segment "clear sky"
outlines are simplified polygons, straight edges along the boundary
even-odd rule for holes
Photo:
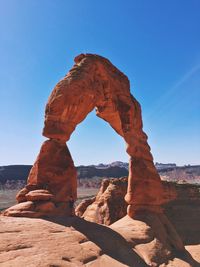
[[[73,64],[73,57],[83,52],[96,53],[106,57],[129,77],[131,84],[131,91],[142,105],[144,128],[149,137],[149,141],[155,161],[166,163],[174,162],[180,165],[187,164],[200,164],[200,0],[194,0],[100,0],[0,0],[0,119],[1,123],[0,136],[0,165],[19,164],[33,164],[44,138],[41,134],[43,125],[44,108],[49,95],[56,83],[66,74]],[[110,126],[91,113],[84,122],[77,127],[68,144],[76,165],[85,164],[107,163],[118,160],[127,161],[124,142],[114,131]]]

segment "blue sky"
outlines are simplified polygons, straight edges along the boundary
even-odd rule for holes
[[[175,162],[180,165],[187,164],[200,164],[200,15],[200,0],[128,0],[124,1],[114,0],[70,0],[0,0],[0,108],[1,120],[0,143],[0,165],[19,164],[32,164],[38,154],[41,144],[46,139],[41,135],[43,124],[44,108],[50,93],[57,82],[66,74],[73,64],[73,57],[83,52],[96,53],[106,57],[129,77],[131,84],[131,91],[142,105],[144,128],[149,137],[149,141],[155,161],[162,162]],[[91,113],[84,122],[77,127],[68,144],[76,166],[81,164],[108,163],[116,160],[127,161],[124,142],[114,131],[111,127]]]

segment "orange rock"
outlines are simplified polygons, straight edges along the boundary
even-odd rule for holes
[[[20,213],[26,212],[28,211],[32,215],[33,211],[34,213],[34,207],[35,209],[34,203],[32,201],[28,201],[26,202],[20,203],[13,206],[4,211],[3,214],[5,216],[20,216]],[[30,216],[32,217],[34,216]]]
[[[48,212],[46,213],[53,212],[54,212],[55,208],[56,208],[53,202],[49,201],[42,201],[44,202],[37,203],[35,210],[37,211],[44,212]]]
[[[28,193],[25,195],[26,199],[26,200],[31,201],[43,200],[45,201],[53,199],[55,197],[47,190],[36,190],[32,191]]]
[[[130,217],[134,217],[135,212],[138,210],[147,210],[157,212],[159,213],[162,212],[160,205],[165,203],[168,200],[164,198],[164,194],[163,187],[161,183],[160,177],[153,163],[153,161],[149,161],[144,159],[131,157],[129,163],[129,169],[128,186],[127,193],[125,199],[129,205],[127,211],[127,212]]]
[[[172,182],[162,181],[164,192],[164,198],[166,203],[160,207],[157,205],[148,205],[148,211],[146,206],[142,207],[141,205],[139,210],[133,205],[129,205],[128,210],[129,217],[134,217],[135,221],[139,217],[141,217],[145,214],[150,213],[158,218],[164,218],[162,213],[166,214],[170,221],[177,231],[182,240],[187,244],[199,244],[200,242],[199,226],[200,216],[200,185],[184,184],[179,184]],[[81,217],[88,221],[100,224],[109,225],[119,220],[127,214],[126,210],[127,204],[124,199],[128,182],[127,177],[122,178],[104,179],[102,182],[101,187],[95,198],[88,199],[81,202],[76,208],[76,215]],[[123,229],[127,230],[124,224]],[[165,221],[163,225],[166,225]]]
[[[127,152],[130,156],[129,178],[127,193],[125,199],[130,206],[128,210],[128,215],[133,216],[135,210],[146,209],[153,210],[160,210],[159,207],[164,201],[162,188],[160,178],[154,165],[153,160],[147,140],[147,136],[143,131],[140,103],[130,94],[130,86],[128,78],[120,71],[107,59],[97,55],[89,54],[81,54],[75,58],[75,64],[66,76],[57,84],[49,97],[45,112],[45,119],[43,135],[51,139],[42,144],[41,150],[28,178],[28,190],[47,189],[54,195],[54,199],[57,203],[76,199],[76,173],[72,159],[65,143],[69,140],[72,133],[78,124],[85,119],[88,114],[95,108],[97,116],[108,122],[113,129],[125,140],[127,147]],[[24,201],[24,196],[22,192],[18,197],[18,201]]]
[[[88,199],[82,200],[76,208],[75,212],[76,214],[76,216],[81,217],[83,216],[84,217],[83,215],[89,205],[90,205],[94,202],[96,198],[94,197],[90,199]]]
[[[72,206],[72,202],[76,200],[77,196],[77,175],[72,158],[65,142],[53,139],[51,139],[44,142],[35,163],[30,172],[28,179],[28,184],[17,194],[16,199],[20,204],[14,206],[8,209],[4,212],[4,215],[9,216],[22,216],[33,217],[54,216],[71,215],[75,212]],[[31,200],[34,205],[34,210],[32,207],[21,210],[21,203],[27,207]],[[50,199],[52,202],[47,204]]]
[[[147,137],[142,128],[141,107],[135,98],[131,95],[129,81],[125,75],[112,65],[110,61],[100,56],[89,54],[82,54],[75,58],[75,64],[69,72],[55,87],[47,103],[45,115],[45,126],[43,131],[43,135],[50,138],[54,138],[67,141],[78,124],[95,108],[97,116],[107,121],[116,132],[123,137],[127,145],[127,152],[130,156],[129,183],[126,198],[127,203],[131,205],[131,210],[136,209],[152,206],[160,206],[164,201],[162,188],[160,178],[153,163],[153,158],[150,152],[150,148],[147,142]]]
[[[69,202],[63,202],[55,203],[51,201],[47,201],[43,200],[43,201],[38,200],[36,201],[28,201],[21,203],[15,205],[9,208],[2,212],[3,217],[4,216],[19,217],[28,217],[35,218],[39,217],[64,216],[71,216],[74,211],[69,205]]]
[[[21,189],[18,193],[17,192],[16,199],[18,203],[25,202],[27,201],[25,200],[27,200],[25,196],[29,191],[27,188],[25,188]]]
[[[76,215],[84,218],[85,220],[102,224],[109,225],[120,219],[126,215],[127,204],[124,199],[126,191],[127,185],[127,179],[125,176],[124,178],[106,179],[102,181],[101,187],[96,197],[94,198],[82,201],[76,209]]]
[[[37,159],[30,172],[28,179],[29,186],[32,184],[36,184],[42,189],[47,189],[54,197],[54,202],[64,202],[69,200],[71,195],[75,201],[77,195],[77,191],[76,170],[72,159],[68,149],[65,143],[54,140],[48,140],[43,143]],[[27,194],[26,197],[32,196],[34,191],[35,199],[36,201],[38,189]],[[41,200],[40,196],[37,200]]]
[[[51,218],[50,220],[38,219],[0,217],[1,240],[0,245],[0,257],[1,267],[16,267],[23,266],[40,267],[49,266],[76,267],[80,266],[95,267],[125,267],[129,266],[140,267],[156,266],[169,267],[190,267],[198,266],[192,258],[200,259],[200,246],[191,246],[196,250],[191,255],[182,249],[177,253],[176,248],[180,249],[181,243],[173,232],[168,228],[168,223],[163,216],[159,216],[151,213],[147,213],[141,218],[135,220],[127,216],[123,218],[109,227],[89,222],[83,219],[76,217],[59,220]]]

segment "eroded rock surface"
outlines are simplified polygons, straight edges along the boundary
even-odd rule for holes
[[[2,267],[17,266],[104,266],[167,266],[169,261],[174,259],[177,252],[183,255],[185,259],[178,259],[178,264],[168,266],[195,266],[196,262],[186,253],[182,242],[171,224],[162,212],[161,205],[169,199],[164,193],[160,178],[154,165],[146,135],[143,131],[140,103],[130,94],[129,79],[106,59],[100,56],[89,54],[82,54],[75,58],[75,64],[69,72],[55,87],[46,106],[43,135],[50,139],[44,142],[29,175],[27,185],[17,195],[18,204],[7,209],[0,218],[1,239],[0,250],[0,263]],[[89,221],[69,216],[73,214],[73,204],[77,196],[76,171],[69,151],[66,144],[75,128],[95,107],[97,116],[107,121],[116,132],[125,140],[127,147],[126,151],[130,156],[128,182],[121,179],[116,183],[104,182],[98,195],[93,201],[87,201],[78,208],[77,212]],[[54,222],[36,219],[38,217],[51,218]],[[32,219],[22,218],[9,218],[4,216],[21,217],[32,217]],[[176,191],[170,195],[171,199],[176,196]],[[108,225],[114,222],[110,227],[101,225],[94,222]],[[126,214],[126,205],[129,216],[122,217]]]
[[[87,54],[82,54],[75,58],[75,64],[66,76],[57,84],[52,93],[46,106],[45,121],[45,125],[43,133],[46,137],[59,139],[64,141],[68,140],[78,124],[95,108],[97,116],[107,121],[116,132],[123,137],[127,145],[127,152],[130,156],[129,175],[129,180],[126,198],[127,203],[131,205],[132,212],[142,206],[147,208],[151,206],[160,213],[159,205],[163,203],[162,192],[162,187],[160,182],[160,178],[154,166],[150,148],[147,142],[147,137],[142,128],[141,108],[138,102],[130,93],[130,86],[128,78],[106,59],[97,55]]]
[[[56,221],[51,221],[35,218],[26,218],[0,217],[0,267],[17,267],[21,266],[36,267],[59,267],[77,267],[81,266],[94,267],[109,267],[113,266],[118,267],[126,266],[133,267],[159,266],[164,267],[193,267],[198,266],[200,246],[192,246],[188,247],[194,258],[184,250],[180,254],[174,253],[173,245],[166,235],[166,230],[161,222],[161,218],[159,214],[147,213],[139,217],[135,220],[127,216],[123,218],[109,227],[86,221],[77,217],[65,217]]]
[[[102,182],[100,189],[95,198],[90,200],[84,201],[79,204],[76,209],[76,214],[85,218],[86,220],[103,224],[109,225],[121,218],[125,216],[127,212],[127,204],[125,200],[125,196],[127,191],[128,180],[127,176],[122,178],[104,179]],[[163,189],[163,199],[167,202],[171,201],[176,198],[176,191],[174,187],[170,187],[164,186]],[[141,205],[139,210],[132,209],[133,205],[129,205],[128,210],[129,208],[129,216],[131,213],[133,218],[136,215],[138,211],[145,211],[147,207]],[[148,210],[155,212],[157,208],[161,210],[160,206],[149,205]]]
[[[196,185],[182,184],[178,184],[170,182],[166,182],[162,181],[164,192],[163,196],[166,202],[162,207],[165,213],[185,244],[189,245],[194,244],[200,244],[200,228],[199,224],[200,218],[200,186]],[[102,182],[102,185],[96,197],[82,202],[77,206],[76,211],[77,215],[84,218],[89,221],[109,225],[120,219],[126,215],[126,207],[127,205],[124,198],[128,181],[127,177],[124,178],[106,179]],[[145,210],[140,210],[144,213]],[[135,218],[137,217],[136,213],[134,217]]]
[[[127,187],[127,178],[126,177],[122,178],[112,179],[107,179],[103,180],[100,189],[95,198],[90,199],[82,201],[76,208],[76,214],[80,217],[82,217],[89,221],[109,225],[115,222],[120,219],[126,215],[127,205],[124,199],[126,193]]]
[[[70,216],[73,212],[73,208],[69,205],[70,198],[76,201],[77,193],[77,189],[76,170],[69,151],[65,143],[57,140],[51,140],[51,139],[44,142],[35,163],[30,172],[26,186],[17,194],[16,198],[19,203],[23,202],[25,203],[31,201],[34,203],[34,208],[28,209],[29,206],[25,204],[23,210],[20,204],[14,206],[8,209],[4,213],[5,216],[16,216],[39,217],[45,216],[68,215]]]
[[[54,202],[63,202],[68,201],[71,195],[75,200],[77,196],[76,189],[77,191],[76,172],[75,167],[69,151],[65,143],[66,142],[62,142],[55,140],[48,140],[43,143],[40,152],[35,163],[32,168],[29,175],[27,183],[30,185],[36,185],[39,187],[49,190],[54,197]],[[27,196],[31,194],[30,192]]]
[[[91,54],[81,54],[75,58],[75,64],[65,77],[56,85],[51,94],[46,105],[43,135],[51,140],[44,142],[34,165],[31,170],[28,179],[28,185],[33,187],[33,190],[40,189],[48,189],[52,195],[55,203],[64,202],[69,202],[71,199],[76,200],[76,173],[72,159],[65,143],[69,140],[72,133],[78,124],[83,121],[90,112],[95,108],[97,116],[108,122],[113,129],[124,139],[127,147],[126,151],[130,156],[128,186],[125,198],[129,206],[127,212],[132,218],[137,210],[150,210],[158,213],[162,212],[160,205],[164,203],[163,191],[159,175],[153,163],[153,158],[147,140],[147,135],[143,132],[143,128],[140,103],[130,94],[130,86],[128,78],[120,71],[107,59],[97,55]],[[30,200],[30,193],[26,194],[25,190],[17,195],[18,202]],[[41,200],[39,195],[37,200],[36,193],[34,201]],[[9,215],[9,210],[5,214]]]

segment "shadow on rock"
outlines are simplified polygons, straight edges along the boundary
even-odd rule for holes
[[[144,212],[135,216],[135,220],[136,219],[145,223],[150,226],[154,233],[154,235],[160,242],[162,244],[172,252],[171,256],[169,259],[173,261],[174,258],[178,258],[189,264],[190,266],[195,267],[200,267],[200,263],[195,260],[192,256],[185,248],[182,241],[171,223],[165,215],[166,214],[160,214],[156,215],[152,213]],[[164,264],[168,264],[168,260],[167,259],[164,263]],[[157,262],[159,262],[159,259],[157,259]]]
[[[180,259],[189,264],[193,267],[200,267],[200,263],[195,260],[194,259],[191,255],[186,249],[184,252],[177,252],[175,253],[175,257]]]
[[[131,267],[149,267],[140,256],[132,249],[127,241],[118,233],[106,226],[101,225],[96,223],[90,222],[78,217],[72,217],[70,218],[61,218],[53,219],[49,218],[50,221],[65,226],[72,227],[83,234],[91,241],[101,248],[102,253],[106,254],[116,260]]]

